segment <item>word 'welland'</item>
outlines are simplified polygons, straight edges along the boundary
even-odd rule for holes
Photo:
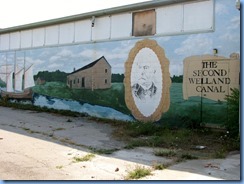
[[[194,70],[193,73],[193,77],[191,78],[189,78],[189,83],[198,85],[200,86],[196,86],[196,91],[198,92],[211,93],[209,92],[218,93],[225,93],[224,86],[230,84],[231,81],[229,77],[226,77],[228,73],[227,70],[221,69],[212,69],[208,70]]]
[[[190,85],[191,84],[230,84],[230,78],[189,78]]]

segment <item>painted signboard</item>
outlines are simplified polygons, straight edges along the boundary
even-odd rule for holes
[[[239,88],[240,54],[240,12],[235,6],[235,0],[225,0],[187,1],[183,0],[177,3],[157,5],[161,2],[173,2],[171,1],[156,1],[140,4],[140,8],[129,10],[130,7],[109,10],[105,16],[102,12],[97,12],[96,16],[92,17],[93,13],[77,17],[83,19],[62,20],[56,24],[51,21],[44,25],[35,24],[31,27],[24,27],[0,30],[0,78],[1,98],[8,96],[11,100],[18,98],[18,103],[26,103],[26,99],[37,106],[59,109],[64,109],[86,114],[96,117],[128,121],[158,122],[172,126],[203,121],[220,124],[227,119],[227,104],[224,100],[226,95],[230,93],[230,88]],[[148,16],[144,25],[141,21],[143,16]],[[218,53],[213,54],[214,48],[218,48]],[[133,23],[133,17],[140,22]]]
[[[221,101],[226,101],[226,95],[230,95],[230,89],[239,88],[240,65],[239,56],[235,57],[227,58],[218,56],[204,55],[201,56],[193,56],[189,57],[184,60],[184,67],[183,90],[183,95],[186,100],[191,96],[198,96],[207,98],[212,100]]]

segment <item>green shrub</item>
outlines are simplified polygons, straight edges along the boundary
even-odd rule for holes
[[[159,156],[166,157],[170,158],[176,156],[176,151],[172,150],[158,150],[154,152],[154,155]]]
[[[228,107],[228,116],[227,120],[224,125],[225,125],[225,127],[229,132],[229,136],[233,138],[237,138],[239,135],[239,103],[240,99],[239,94],[239,90],[235,88],[236,89],[229,89],[231,90],[231,94],[226,96],[227,103]]]
[[[137,166],[135,169],[135,170],[128,172],[128,175],[124,178],[127,180],[135,179],[139,179],[149,175],[151,175],[151,170],[144,167]]]
[[[155,163],[154,165],[153,163],[153,167],[152,165],[153,169],[158,170],[162,170],[166,169],[169,165],[161,164]]]
[[[88,154],[82,157],[75,157],[73,158],[74,162],[84,162],[89,161],[96,156],[93,154]]]
[[[198,157],[187,153],[186,154],[182,154],[181,157],[181,159],[191,160],[194,159],[198,159]]]

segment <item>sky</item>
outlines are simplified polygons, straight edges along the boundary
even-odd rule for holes
[[[30,0],[1,0],[0,21],[0,28],[5,28],[37,22],[46,20],[74,15],[99,10],[120,6],[142,2],[148,1],[150,0],[87,0]]]

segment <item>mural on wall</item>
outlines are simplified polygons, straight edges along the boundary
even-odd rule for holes
[[[202,60],[208,63],[213,62],[212,57],[217,59],[211,64],[207,65],[213,72],[217,66],[216,76],[210,76],[211,72],[205,72],[208,82],[225,83],[230,87],[239,87],[239,64],[232,68],[232,63],[239,63],[239,57],[229,57],[233,53],[240,54],[240,11],[236,9],[234,0],[215,0],[215,27],[214,32],[195,34],[155,37],[145,40],[136,36],[132,39],[120,41],[85,43],[81,44],[21,50],[0,53],[0,86],[2,91],[6,91],[9,86],[20,92],[25,89],[23,82],[21,90],[17,84],[21,82],[18,76],[23,76],[27,71],[28,80],[34,79],[35,84],[29,85],[28,89],[32,91],[32,101],[34,105],[51,108],[70,110],[98,117],[128,121],[138,120],[143,121],[157,121],[167,124],[184,123],[201,121],[206,122],[220,123],[226,120],[227,115],[226,102],[222,100],[227,93],[218,93],[218,97],[211,97],[210,93],[200,94],[206,89],[218,92],[229,91],[216,85],[212,88],[200,88],[203,84],[199,71],[203,68]],[[7,85],[6,74],[12,79],[12,84]],[[213,55],[213,48],[218,48],[218,55]],[[220,65],[228,61],[228,67]],[[12,67],[15,63],[17,63],[18,67]],[[31,77],[31,69],[33,69],[33,77]],[[203,57],[209,54],[209,58]],[[193,60],[189,63],[185,60]],[[231,73],[225,73],[230,69]]]
[[[132,113],[135,118],[141,121],[158,121],[161,117],[162,113],[167,111],[169,109],[170,101],[169,89],[171,84],[171,81],[169,71],[169,62],[164,53],[164,50],[158,45],[156,41],[145,39],[147,40],[138,41],[132,50],[130,51],[129,56],[125,64],[125,78],[124,82],[125,88],[125,99],[127,107],[131,110]]]

